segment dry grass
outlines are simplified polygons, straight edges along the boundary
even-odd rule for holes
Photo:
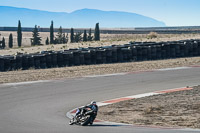
[[[158,37],[158,34],[155,32],[151,32],[147,35],[147,39],[153,39]]]

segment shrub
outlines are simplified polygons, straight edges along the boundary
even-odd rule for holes
[[[159,35],[155,32],[151,32],[147,35],[147,39],[151,39],[159,37],[157,36]]]

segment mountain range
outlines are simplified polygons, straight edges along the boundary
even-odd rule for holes
[[[69,13],[63,12],[53,12],[23,8],[19,8],[6,6],[0,6],[0,14],[1,18],[0,23],[0,27],[17,27],[18,23],[18,20],[20,20],[22,25],[22,27],[34,27],[34,25],[37,25],[41,27],[49,27],[52,20],[54,21],[54,27],[58,27],[61,26],[65,28],[93,28],[98,21],[100,23],[100,27],[109,28],[117,28],[150,27],[162,27],[166,26],[165,23],[152,18],[141,15],[134,13],[125,12],[113,11],[104,11],[93,9],[85,9],[77,10],[73,12]]]

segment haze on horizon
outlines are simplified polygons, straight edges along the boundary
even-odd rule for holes
[[[1,0],[0,2],[0,6],[10,6],[24,8],[34,9],[47,11],[58,12],[72,12],[76,10],[86,8],[93,9],[97,9],[107,11],[119,11],[130,12],[139,14],[153,18],[164,22],[168,26],[199,26],[200,24],[200,16],[199,18],[200,10],[200,0],[138,0],[84,0],[72,0],[74,1],[68,0]]]

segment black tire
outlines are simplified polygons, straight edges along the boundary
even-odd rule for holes
[[[82,126],[86,126],[90,123],[91,119],[91,116],[87,116],[83,118],[84,119],[80,121],[80,123]]]
[[[69,125],[77,124],[76,123],[75,121],[78,121],[74,118],[76,117],[74,117],[70,120]]]
[[[70,120],[69,125],[73,125],[74,123],[74,121],[72,120]]]

